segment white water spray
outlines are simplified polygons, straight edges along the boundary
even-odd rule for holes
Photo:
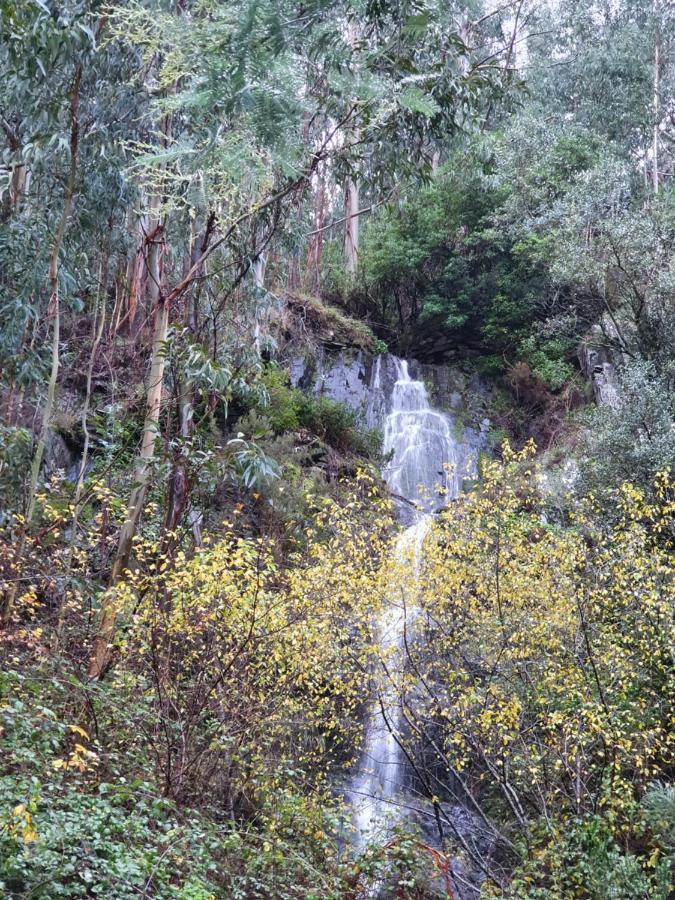
[[[402,501],[402,519],[410,524],[397,541],[395,553],[397,566],[409,567],[410,576],[390,587],[389,602],[376,623],[375,635],[382,664],[373,676],[375,692],[366,724],[364,745],[359,766],[349,790],[354,807],[354,821],[359,845],[384,836],[397,819],[405,770],[405,757],[400,745],[403,721],[400,699],[406,659],[406,636],[417,612],[415,589],[423,542],[429,526],[432,511],[458,495],[460,483],[457,447],[448,417],[430,407],[424,382],[410,378],[407,361],[389,357],[395,367],[395,380],[384,423],[384,453],[391,456],[383,474],[394,497]],[[383,406],[386,401],[382,392],[382,358],[377,358],[372,381],[373,403]]]

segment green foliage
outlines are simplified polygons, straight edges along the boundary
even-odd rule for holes
[[[554,900],[582,895],[592,900],[636,900],[648,897],[652,900],[668,900],[671,889],[670,862],[665,859],[656,859],[654,865],[645,866],[644,861],[632,854],[623,852],[607,821],[600,816],[593,816],[571,823],[559,844],[553,857],[553,866],[549,877],[550,887],[537,888],[532,886],[538,879],[537,864],[533,863],[517,874],[508,895],[523,900]]]
[[[270,364],[265,369],[262,379],[266,394],[266,399],[255,408],[262,414],[274,433],[279,435],[300,429],[306,429],[330,446],[344,453],[350,453],[369,459],[377,459],[381,448],[381,436],[375,431],[364,426],[358,413],[344,404],[323,395],[313,396],[290,386],[289,374],[274,364]],[[250,423],[245,428],[250,431]]]
[[[32,446],[32,436],[26,428],[16,427],[0,424],[0,494],[9,502],[16,503],[29,465]],[[6,524],[3,520],[3,514],[0,512],[0,524]]]
[[[230,0],[100,3],[96,0],[0,0],[0,508],[0,653],[0,893],[18,899],[155,897],[159,900],[330,900],[388,889],[403,897],[432,896],[426,875],[443,857],[403,831],[342,865],[347,813],[336,794],[358,748],[375,670],[390,680],[412,727],[401,737],[416,764],[416,786],[448,824],[445,850],[455,857],[453,822],[476,815],[489,838],[484,896],[611,900],[670,896],[673,853],[672,579],[675,313],[675,194],[672,189],[673,10],[666,3],[587,0],[515,6],[459,0]],[[593,327],[620,373],[613,402],[589,415],[579,440],[582,486],[593,492],[569,520],[549,524],[528,454],[482,461],[482,481],[431,523],[420,566],[393,557],[391,516],[378,483],[360,472],[361,463],[381,464],[381,438],[344,404],[294,388],[280,367],[265,362],[285,338],[300,335],[377,354],[387,345],[424,358],[459,358],[510,385],[522,404],[514,419],[524,434],[536,415],[555,418],[572,392],[578,342]],[[40,474],[34,517],[25,527],[22,496],[49,369],[48,349],[59,322],[58,381],[54,414],[91,453],[83,486]],[[420,615],[406,637],[407,664],[397,673],[370,627],[407,578]],[[365,216],[357,275],[344,273],[340,192],[347,178],[359,183]],[[127,569],[111,590],[110,575],[129,494],[144,466],[149,484]],[[103,679],[82,681],[103,608],[117,620]],[[327,234],[323,299],[301,291],[312,237]],[[159,388],[143,466],[135,467],[149,387]],[[168,338],[154,354],[161,383],[150,384],[152,327],[168,311]],[[531,89],[519,108],[499,102],[521,67]],[[56,247],[57,305],[48,285],[49,254]],[[459,141],[456,134],[479,120],[481,133]]]
[[[330,855],[331,845],[327,836],[337,825],[330,812],[304,798],[289,782],[275,787],[259,784],[259,820],[255,829],[238,828],[235,822],[219,823],[201,811],[182,808],[161,795],[144,770],[142,754],[137,759],[140,768],[127,776],[109,769],[99,777],[97,759],[89,771],[53,768],[64,746],[73,746],[75,740],[93,746],[79,726],[68,726],[62,718],[69,702],[68,689],[51,681],[49,697],[37,679],[27,679],[10,670],[3,673],[0,693],[2,698],[0,744],[5,759],[12,759],[14,771],[0,775],[0,891],[15,900],[96,897],[124,900],[145,893],[159,900],[209,900],[216,897],[266,898],[271,890],[279,898],[307,897],[303,885],[319,865],[327,869],[324,853]],[[339,884],[338,870],[320,875],[327,897],[331,882]],[[143,715],[142,705],[135,707],[130,697],[128,713]]]
[[[349,452],[371,459],[377,459],[381,446],[381,437],[378,432],[364,426],[359,417],[358,413],[341,403],[324,396],[309,398],[303,394],[299,415],[300,424],[316,434],[330,445],[344,452]]]
[[[588,427],[582,438],[581,459],[581,475],[585,484],[600,494],[624,481],[633,481],[648,491],[657,472],[671,470],[675,461],[675,396],[673,392],[672,379],[665,375],[659,375],[651,362],[627,363],[618,373],[612,402],[593,411],[588,418]]]
[[[300,391],[291,388],[288,373],[279,367],[273,364],[266,367],[263,375],[262,382],[267,393],[266,401],[259,408],[264,414],[274,432],[278,434],[298,429],[300,423],[299,410],[304,398]]]
[[[152,896],[160,898],[206,898],[213,894],[213,875],[217,865],[211,854],[218,846],[217,836],[212,826],[196,817],[186,822],[179,819],[177,810],[154,794],[151,785],[140,783],[100,783],[93,794],[84,793],[77,785],[62,785],[53,776],[47,783],[0,780],[0,804],[4,810],[24,803],[33,810],[31,821],[37,836],[27,843],[22,835],[2,841],[0,884],[10,897],[21,898],[33,897],[41,899],[105,896],[123,899],[138,896],[139,890],[152,889]]]
[[[548,337],[532,334],[522,341],[520,351],[524,359],[528,361],[534,374],[548,387],[554,391],[561,389],[565,383],[571,380],[575,373],[574,369],[569,360],[573,358],[575,348],[572,341],[565,336]]]
[[[675,789],[673,785],[662,783],[654,783],[646,794],[642,804],[647,824],[656,837],[666,857],[671,863],[675,865]]]
[[[359,280],[349,300],[398,335],[399,342],[417,355],[478,355],[478,366],[484,373],[502,374],[506,363],[525,359],[548,386],[558,391],[574,372],[571,361],[582,323],[576,320],[568,334],[546,335],[546,323],[568,309],[571,297],[550,282],[555,246],[554,236],[534,222],[522,222],[523,205],[532,213],[534,203],[546,209],[559,202],[598,160],[598,144],[593,136],[581,130],[569,131],[537,136],[543,143],[518,148],[519,159],[526,158],[525,165],[512,158],[514,135],[477,139],[455,150],[448,162],[429,185],[376,216],[364,231]]]

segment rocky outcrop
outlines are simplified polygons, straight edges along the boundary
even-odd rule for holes
[[[382,427],[398,372],[395,356],[386,353],[376,356],[359,351],[345,350],[333,353],[323,348],[316,357],[295,357],[288,365],[292,384],[302,390],[315,396],[325,395],[344,404],[358,412],[367,426],[373,428]],[[454,368],[438,365],[422,364],[410,359],[409,368],[412,377],[425,382],[433,406],[446,414],[455,429],[457,441],[467,459],[476,457],[479,450],[487,445],[487,435],[490,423],[485,413],[489,391],[476,375],[469,376]]]
[[[356,410],[366,416],[370,397],[370,383],[372,368],[372,357],[368,357],[361,351],[343,351],[331,354],[322,347],[316,357],[295,357],[288,366],[292,384],[307,393],[317,396],[324,394]]]
[[[591,385],[595,402],[600,406],[616,406],[618,401],[618,381],[613,351],[608,347],[602,329],[596,325],[579,347],[578,355],[581,370]]]

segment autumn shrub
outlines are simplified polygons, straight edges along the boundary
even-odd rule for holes
[[[651,496],[626,484],[614,495],[618,519],[610,526],[590,499],[564,528],[541,518],[542,503],[534,466],[526,464],[531,447],[516,455],[506,445],[503,462],[484,460],[481,485],[442,513],[427,538],[419,594],[423,626],[410,653],[411,685],[406,697],[411,711],[410,753],[420,760],[417,773],[420,790],[449,805],[445,825],[452,835],[450,804],[461,800],[493,842],[485,889],[488,896],[549,897],[608,897],[667,896],[667,844],[647,822],[643,801],[655,780],[669,778],[675,764],[673,646],[673,490],[667,474],[658,476]],[[471,844],[465,841],[459,852],[471,856]]]
[[[363,474],[339,501],[315,496],[302,550],[280,565],[270,538],[237,535],[231,522],[192,557],[177,549],[169,559],[163,542],[149,530],[136,541],[133,572],[107,596],[115,604],[118,626],[109,672],[96,683],[82,678],[91,636],[81,606],[69,600],[63,611],[69,623],[59,652],[55,639],[59,621],[36,616],[32,599],[22,593],[17,598],[17,628],[8,643],[0,685],[0,885],[16,898],[153,896],[161,899],[343,897],[344,877],[339,851],[346,811],[332,787],[352,763],[359,740],[371,614],[383,600],[380,565],[386,556],[390,513],[375,483]],[[69,560],[66,552],[51,555],[51,564],[63,568]]]

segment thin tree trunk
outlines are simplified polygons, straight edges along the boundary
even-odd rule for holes
[[[659,96],[660,88],[660,73],[661,55],[659,21],[659,5],[658,0],[654,0],[654,47],[653,70],[653,93],[652,108],[653,120],[652,151],[653,158],[652,183],[654,193],[658,193],[660,177],[659,168],[659,132],[660,100]]]
[[[79,136],[78,113],[80,102],[80,84],[82,77],[82,67],[79,62],[75,67],[75,73],[70,99],[70,164],[61,214],[50,256],[48,273],[50,294],[47,314],[53,316],[54,322],[52,329],[52,362],[40,429],[31,464],[25,515],[21,530],[16,559],[20,563],[26,548],[26,535],[33,519],[40,470],[51,423],[59,371],[59,346],[61,338],[61,312],[59,306],[59,258],[73,203],[77,170],[77,147]],[[0,611],[0,625],[6,626],[11,619],[19,583],[15,579],[4,597]]]
[[[255,306],[253,332],[254,344],[257,354],[260,355],[262,346],[262,335],[261,320],[264,310],[261,301],[264,295],[265,285],[265,279],[267,260],[267,254],[265,249],[256,256],[252,266],[252,273],[254,286],[256,290],[256,294],[254,298]]]
[[[147,232],[150,226],[143,216],[136,216],[134,210],[129,210],[127,226],[129,234],[134,236],[136,249],[127,264],[124,282],[124,289],[118,293],[110,324],[110,335],[115,336],[125,324],[128,332],[134,335],[137,325],[138,302],[143,290],[143,281],[144,261],[147,251],[146,244]]]
[[[76,181],[79,132],[78,114],[82,68],[77,62],[71,92],[70,115],[70,162],[64,197],[63,207],[50,255],[48,274],[50,293],[48,312],[53,318],[51,354],[51,368],[40,429],[31,465],[28,489],[26,514],[22,525],[17,556],[17,561],[21,560],[25,549],[26,535],[31,524],[35,509],[39,474],[50,429],[60,365],[60,310],[58,280],[60,252],[66,232],[72,207]],[[0,612],[0,625],[6,625],[11,618],[18,585],[15,579],[5,597]]]
[[[15,213],[19,210],[22,199],[28,188],[30,177],[29,169],[24,162],[19,161],[13,163],[11,173],[9,191],[3,204],[3,217],[6,219],[10,217],[11,213]],[[21,142],[17,133],[3,116],[0,116],[0,123],[5,133],[11,153],[20,159]]]
[[[321,266],[324,240],[323,235],[326,217],[326,189],[322,166],[317,173],[317,187],[314,197],[314,204],[312,225],[313,229],[310,240],[307,256],[305,280],[307,290],[318,296],[321,290]]]
[[[106,316],[106,293],[108,277],[109,244],[105,252],[105,256],[101,263],[99,271],[98,287],[95,302],[92,329],[92,344],[87,373],[85,400],[82,411],[81,419],[84,441],[73,502],[74,512],[72,524],[72,536],[66,568],[66,579],[69,575],[71,570],[81,502],[89,453],[90,439],[90,432],[88,426],[88,418],[91,401],[93,374],[98,349],[103,333]],[[64,597],[60,603],[56,637],[57,647],[61,640],[65,621],[66,605]]]
[[[43,456],[48,432],[50,428],[60,364],[59,352],[60,330],[60,303],[58,283],[59,257],[70,215],[75,188],[79,131],[78,126],[78,115],[81,75],[81,67],[79,63],[76,67],[71,97],[70,163],[62,213],[50,256],[48,274],[50,290],[50,298],[48,310],[54,317],[52,341],[52,359],[50,377],[41,427],[31,468],[26,519],[29,526],[34,512],[38,478]]]
[[[95,680],[102,675],[110,659],[110,641],[113,635],[117,616],[116,586],[128,565],[134,537],[137,531],[148,489],[159,423],[165,364],[165,346],[168,334],[169,306],[161,290],[161,250],[163,226],[159,224],[152,233],[147,255],[148,283],[148,297],[150,302],[155,304],[155,323],[145,418],[140,451],[135,470],[135,484],[130,495],[126,518],[121,530],[98,633],[95,639],[88,667],[88,677]]]
[[[345,225],[344,248],[347,272],[353,277],[356,273],[358,264],[359,242],[359,190],[358,183],[353,179],[349,179],[346,186],[345,195]]]
[[[29,179],[29,172],[26,164],[22,163],[15,166],[12,172],[10,191],[10,200],[12,208],[15,212],[19,210],[23,197],[28,187]]]

